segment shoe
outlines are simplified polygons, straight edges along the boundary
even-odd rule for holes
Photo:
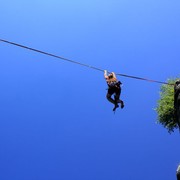
[[[117,107],[118,109],[119,105],[117,103],[113,109],[114,112],[116,109]]]
[[[121,105],[121,109],[125,108],[124,107],[124,102],[122,101]]]

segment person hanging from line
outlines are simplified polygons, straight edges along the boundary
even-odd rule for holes
[[[180,79],[176,81],[174,85],[174,109],[175,111],[174,110],[175,114],[175,119],[179,127],[180,130]]]
[[[114,72],[110,73],[107,72],[107,70],[104,70],[104,77],[106,80],[108,86],[108,90],[106,96],[107,100],[112,103],[114,104],[114,106],[113,111],[117,110],[115,109],[119,107],[118,103],[121,103],[121,108],[125,107],[124,106],[124,102],[120,99],[121,89],[121,84],[123,84],[119,81],[118,81]],[[114,100],[112,97],[113,93],[114,95]]]

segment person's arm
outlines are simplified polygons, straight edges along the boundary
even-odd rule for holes
[[[112,72],[113,75],[113,79],[116,80],[117,80],[116,76],[114,72]]]
[[[107,70],[104,70],[104,77],[107,81],[108,77]]]
[[[114,78],[116,78],[116,76],[114,72],[112,72]]]

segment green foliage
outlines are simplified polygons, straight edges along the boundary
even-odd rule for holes
[[[160,95],[160,99],[158,100],[158,104],[156,109],[155,109],[158,115],[157,123],[162,124],[168,131],[170,133],[174,132],[174,129],[178,128],[177,122],[176,122],[174,114],[174,86],[172,85],[162,85],[161,88]],[[177,79],[172,79],[167,82],[170,84],[174,84],[176,80]]]

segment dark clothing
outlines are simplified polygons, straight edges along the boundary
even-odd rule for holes
[[[119,98],[121,93],[121,88],[119,87],[112,86],[114,87],[110,87],[109,86],[108,91],[106,96],[109,101],[114,104],[118,103],[116,102]],[[111,96],[114,94],[115,94],[114,97],[114,98],[113,100]]]
[[[108,91],[106,96],[108,100],[109,101],[115,105],[117,108],[119,102],[120,104],[121,102],[121,108],[125,107],[124,106],[123,101],[118,98],[120,98],[121,90],[120,84],[123,84],[119,81],[117,82],[113,82],[107,83],[108,85]],[[114,95],[114,100],[112,97],[113,93]]]
[[[109,88],[110,87],[117,87],[117,88],[121,86],[119,85],[123,84],[119,81],[114,81],[116,82],[107,82]]]
[[[180,180],[180,165],[177,170],[177,175],[176,173],[177,177],[177,180]]]
[[[177,174],[177,180],[180,180],[180,171],[178,171]]]

